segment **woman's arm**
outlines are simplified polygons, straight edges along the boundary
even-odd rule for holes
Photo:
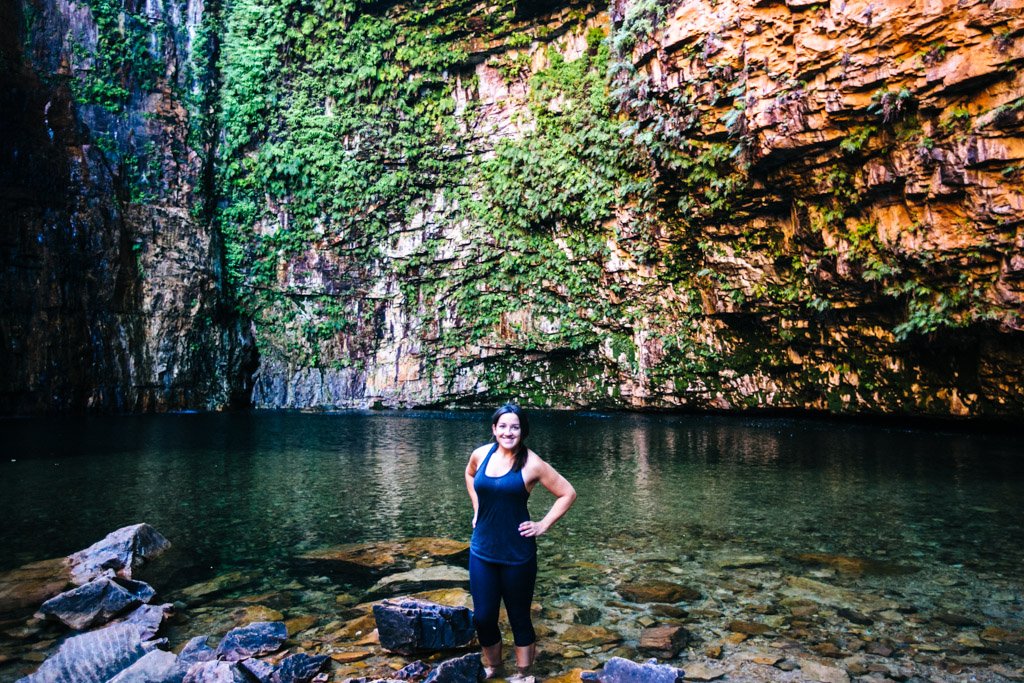
[[[525,537],[535,537],[543,534],[570,509],[577,496],[575,489],[568,481],[549,464],[531,452],[531,457],[536,459],[536,470],[539,482],[557,498],[548,513],[538,522],[529,521],[523,522],[519,527],[520,534]]]
[[[474,482],[474,478],[479,464],[476,462],[477,452],[474,451],[467,464],[465,471],[465,481],[468,493],[471,500],[473,511],[472,527],[475,528],[478,513],[479,503],[477,495],[475,491]]]

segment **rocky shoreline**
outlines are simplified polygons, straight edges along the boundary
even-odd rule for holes
[[[981,681],[991,683],[1024,680],[1024,639],[1020,583],[995,577],[981,577],[1006,584],[993,595],[976,589],[977,578],[965,567],[923,568],[906,563],[813,553],[789,559],[724,551],[686,557],[644,551],[641,538],[598,563],[569,557],[545,539],[534,617],[540,639],[536,675],[547,683],[575,683],[595,671],[599,677],[613,657],[639,663],[650,658],[684,672],[680,680],[866,682]],[[31,676],[54,659],[77,632],[66,623],[95,630],[132,622],[123,615],[140,613],[148,620],[147,652],[161,652],[165,664],[194,648],[215,649],[254,624],[275,624],[276,646],[251,659],[265,663],[249,680],[271,679],[292,656],[309,666],[319,661],[318,680],[336,681],[389,679],[418,660],[428,669],[477,651],[472,645],[433,652],[397,653],[383,646],[374,612],[385,600],[410,597],[453,608],[472,608],[465,565],[467,546],[455,540],[423,538],[339,546],[306,553],[287,566],[258,571],[232,568],[197,582],[141,552],[136,560],[101,561],[87,571],[86,551],[58,560],[34,564],[0,575],[0,682],[62,679]],[[96,593],[102,585],[135,585],[134,599],[117,593],[108,613],[82,611],[80,599],[71,613],[50,607],[34,614],[40,603],[77,582]],[[150,594],[139,587],[150,576],[169,577]],[[963,611],[950,611],[946,596],[956,596]]]

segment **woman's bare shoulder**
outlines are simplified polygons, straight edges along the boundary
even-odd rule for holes
[[[493,443],[487,443],[478,447],[472,452],[471,456],[471,460],[478,461],[482,460],[487,454],[490,449],[493,445]]]
[[[528,450],[528,455],[525,467],[532,470],[538,470],[543,468],[549,466],[544,459],[532,450]]]

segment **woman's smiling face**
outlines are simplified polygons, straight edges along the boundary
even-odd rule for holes
[[[492,426],[492,431],[496,441],[502,448],[513,452],[518,446],[521,439],[521,427],[519,417],[513,413],[505,413],[499,417],[497,423]]]

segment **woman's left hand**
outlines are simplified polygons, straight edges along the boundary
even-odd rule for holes
[[[518,528],[522,537],[536,537],[541,535],[546,532],[547,528],[542,522],[526,521],[520,524]]]

